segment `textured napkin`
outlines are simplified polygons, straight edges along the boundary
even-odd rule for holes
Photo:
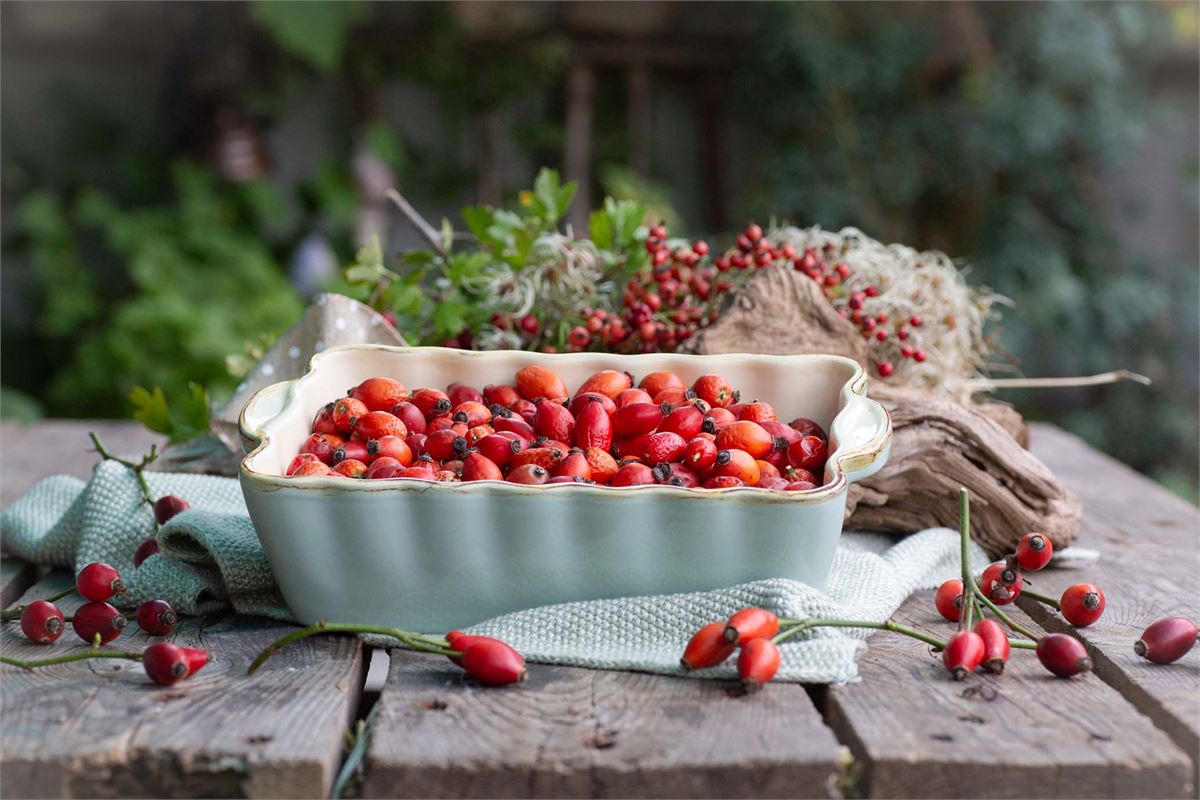
[[[34,563],[78,569],[98,559],[114,565],[126,579],[129,590],[117,600],[127,608],[154,597],[165,599],[183,613],[199,614],[231,607],[242,613],[292,621],[246,510],[236,479],[200,475],[151,472],[145,474],[155,497],[170,493],[185,497],[193,507],[170,521],[156,534],[162,551],[135,569],[131,557],[141,541],[155,533],[151,510],[143,504],[135,476],[120,463],[102,462],[89,482],[62,475],[44,479],[0,515],[0,540],[8,553]],[[470,632],[503,638],[535,662],[679,674],[678,660],[691,633],[746,606],[766,607],[790,618],[836,617],[884,621],[913,590],[935,586],[958,573],[959,538],[952,530],[936,527],[899,540],[872,534],[848,532],[842,537],[825,593],[791,580],[762,580],[716,591],[567,603],[508,614],[476,625]],[[820,683],[856,680],[856,663],[872,630],[818,629],[786,641],[777,680]],[[730,663],[695,676],[723,678],[734,673]],[[977,547],[971,557],[977,568],[987,562]]]

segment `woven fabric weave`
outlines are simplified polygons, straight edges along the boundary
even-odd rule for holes
[[[154,597],[165,599],[183,613],[198,614],[224,609],[292,621],[249,518],[236,479],[184,474],[147,472],[153,495],[179,494],[193,506],[157,531],[161,552],[134,569],[132,555],[144,538],[155,535],[152,511],[143,503],[136,479],[124,465],[102,461],[89,482],[61,475],[45,479],[0,514],[0,540],[8,554],[36,563],[78,570],[92,561],[105,561],[120,570],[130,588],[118,601],[127,608]],[[709,592],[575,602],[512,613],[476,625],[470,632],[503,638],[535,662],[677,674],[679,657],[692,632],[745,606],[765,607],[791,618],[835,617],[884,621],[910,593],[958,575],[959,536],[953,531],[936,527],[899,540],[872,534],[848,532],[843,535],[825,593],[791,580],[764,580]],[[869,629],[818,629],[782,644],[783,660],[777,679],[813,683],[845,682],[857,679],[856,659],[865,650]],[[697,677],[728,677],[733,671],[732,664],[693,674]],[[983,552],[973,546],[972,561],[977,567],[985,563]]]

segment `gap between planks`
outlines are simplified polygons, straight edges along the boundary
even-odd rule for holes
[[[162,688],[148,682],[139,663],[118,661],[79,662],[29,671],[0,667],[4,698],[4,725],[0,731],[0,793],[4,796],[179,796],[325,797],[342,762],[344,734],[355,714],[365,673],[361,642],[352,637],[317,636],[286,647],[251,678],[244,671],[256,652],[291,628],[269,620],[222,615],[211,619],[186,618],[168,639],[209,649],[213,660],[185,683]],[[18,640],[9,624],[2,646],[4,653],[25,658],[45,657],[49,648]],[[70,575],[57,571],[25,593],[22,603],[47,596],[70,584]],[[106,648],[137,650],[154,640],[133,628]],[[85,647],[69,629],[53,647],[56,653]],[[81,601],[76,597],[60,601],[64,612],[74,609]]]

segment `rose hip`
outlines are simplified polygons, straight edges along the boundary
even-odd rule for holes
[[[320,409],[315,416],[312,426],[313,433],[325,433],[338,434],[339,430],[333,419],[332,415],[335,403],[329,403]]]
[[[208,652],[202,649],[183,647],[171,643],[161,642],[148,646],[143,652],[143,666],[147,674],[155,684],[166,686],[172,685],[192,675],[208,663]]]
[[[677,434],[685,440],[689,440],[700,434],[703,426],[704,414],[700,409],[693,405],[682,405],[672,411],[662,420],[657,429],[660,432],[672,432]]]
[[[739,420],[744,420],[758,423],[759,424],[770,421],[777,421],[777,412],[771,404],[760,401],[756,401],[742,405],[738,413]]]
[[[610,399],[614,399],[624,391],[631,388],[633,383],[632,377],[629,373],[612,370],[603,370],[591,376],[579,387],[577,394],[593,392],[603,395]]]
[[[755,485],[761,476],[757,462],[750,454],[743,450],[737,449],[720,449],[718,453],[716,460],[711,472],[714,477],[733,477],[737,478],[747,485]]]
[[[652,398],[656,395],[668,389],[686,390],[686,384],[674,373],[667,371],[650,372],[639,382],[639,388]]]
[[[402,477],[406,467],[393,457],[382,456],[375,459],[370,465],[365,477],[368,479],[387,479],[391,478]]]
[[[334,473],[349,478],[367,478],[368,466],[365,462],[354,459],[346,459],[339,462],[333,469]]]
[[[719,450],[714,442],[706,438],[697,437],[690,440],[685,448],[683,456],[683,462],[688,465],[696,472],[702,474],[707,472],[715,463]]]
[[[815,436],[824,441],[828,441],[828,437],[824,429],[816,422],[808,418],[799,417],[789,422],[789,427],[798,432],[802,436]]]
[[[617,462],[608,451],[593,447],[585,448],[584,454],[591,470],[593,480],[601,484],[608,484],[619,469]]]
[[[127,620],[116,608],[103,601],[91,601],[80,606],[72,615],[72,626],[77,635],[84,641],[91,644],[98,633],[102,645],[118,637],[125,628]]]
[[[814,474],[822,473],[828,456],[828,450],[825,441],[815,436],[807,435],[802,436],[800,440],[789,445],[788,454],[791,465],[799,469],[804,469]]]
[[[985,671],[996,674],[1002,673],[1010,654],[1011,646],[1005,632],[998,623],[990,619],[983,619],[976,624],[974,629],[983,641],[984,649],[982,664]]]
[[[1041,533],[1034,532],[1023,535],[1018,543],[1015,554],[1018,562],[1023,570],[1032,571],[1038,571],[1047,565],[1051,559],[1053,552],[1053,546],[1049,537]]]
[[[487,406],[479,402],[473,401],[465,401],[452,408],[451,417],[454,422],[466,424],[470,428],[488,423],[494,415]]]
[[[746,608],[735,612],[728,620],[723,634],[726,641],[734,645],[743,644],[752,639],[773,637],[779,630],[779,617],[769,610],[758,608]]]
[[[517,454],[510,462],[509,468],[513,469],[528,465],[539,466],[547,470],[553,470],[565,456],[567,452],[567,448],[547,447],[530,447]]]
[[[407,437],[409,432],[403,422],[391,413],[383,411],[371,411],[357,419],[353,431],[353,438],[366,442],[386,436],[395,436],[403,439]]]
[[[76,579],[76,590],[86,599],[96,601],[103,601],[126,591],[126,586],[119,572],[112,566],[102,562],[93,562],[82,569]]]
[[[339,436],[332,434],[320,434],[314,433],[307,438],[300,448],[300,453],[310,453],[323,463],[327,465],[332,465],[336,449],[342,446],[344,440]]]
[[[652,469],[644,464],[640,463],[629,463],[619,468],[612,478],[609,485],[616,487],[622,487],[642,485],[651,485],[656,483]]]
[[[963,582],[959,579],[951,579],[944,582],[938,589],[935,596],[935,605],[938,611],[945,619],[956,622],[961,619],[963,598]]]
[[[758,423],[744,420],[740,420],[722,428],[717,434],[716,444],[719,449],[734,450],[744,450],[756,459],[762,458],[772,450],[774,441],[770,434]]]
[[[149,537],[142,542],[136,550],[133,557],[133,561],[135,568],[139,567],[147,559],[160,551],[160,547],[157,541],[154,537]]]
[[[985,655],[985,646],[984,641],[980,635],[974,631],[968,630],[962,630],[954,634],[948,641],[943,654],[943,662],[946,668],[956,680],[963,680],[981,664]]]
[[[533,428],[537,434],[556,440],[564,442],[571,442],[576,423],[567,408],[555,402],[547,400],[540,400],[535,403],[536,409],[533,424]]]
[[[692,390],[696,396],[702,399],[714,408],[723,408],[736,401],[733,390],[725,379],[718,375],[708,374],[698,378],[692,386]]]
[[[402,466],[409,466],[413,460],[413,453],[406,440],[398,436],[388,435],[371,441],[365,446],[370,460],[381,457],[395,458]]]
[[[728,475],[713,476],[707,480],[702,484],[702,488],[709,489],[725,489],[741,487],[746,485],[743,481],[736,477]]]
[[[653,396],[644,390],[639,388],[625,390],[615,398],[614,403],[617,409],[630,405],[640,403],[653,404]]]
[[[515,467],[509,472],[506,481],[516,483],[530,485],[540,485],[546,483],[549,479],[550,475],[547,469],[536,464],[530,463]]]
[[[739,677],[746,692],[753,692],[758,690],[775,676],[781,663],[781,654],[776,644],[770,638],[756,638],[748,641],[742,646],[737,665]]]
[[[507,685],[523,681],[527,675],[523,657],[507,644],[498,640],[485,637],[472,637],[463,647],[461,659],[463,669],[480,683],[491,686]]]
[[[725,622],[713,622],[703,627],[693,635],[686,646],[680,662],[682,668],[688,671],[708,668],[723,663],[737,648],[724,639]]]
[[[696,474],[685,465],[677,463],[659,463],[652,471],[658,483],[684,488],[695,488],[699,486],[699,480]]]
[[[175,495],[165,495],[157,500],[153,506],[155,518],[159,525],[163,525],[176,515],[190,508],[190,504],[185,500]]]
[[[1083,644],[1077,639],[1067,634],[1046,634],[1038,640],[1036,651],[1039,660],[1049,671],[1057,676],[1066,678],[1092,669],[1093,665]]]
[[[298,478],[307,477],[317,477],[328,476],[336,474],[330,467],[315,459],[301,463],[294,471],[289,472],[289,476]]]
[[[405,386],[398,381],[385,377],[373,377],[365,380],[349,391],[349,396],[363,403],[369,411],[390,411],[398,404],[408,400],[409,393]]]
[[[500,467],[490,459],[478,452],[473,452],[468,453],[463,459],[461,476],[463,481],[493,480],[498,481],[504,480],[504,476]]]
[[[450,429],[445,429],[428,435],[424,444],[424,451],[438,461],[446,461],[461,457],[469,449],[469,445],[465,438]]]
[[[145,601],[136,610],[135,618],[140,628],[148,633],[155,635],[165,635],[171,632],[178,622],[177,614],[171,605],[165,601],[160,599]]]
[[[65,619],[63,614],[53,603],[46,600],[37,600],[28,604],[22,611],[20,619],[20,627],[25,636],[33,642],[41,644],[49,644],[57,640],[65,629]]]
[[[365,463],[369,462],[372,457],[367,444],[357,440],[350,440],[345,442],[333,452],[332,465],[335,466],[346,460],[356,460]]]
[[[555,466],[551,473],[553,477],[568,477],[592,480],[591,468],[583,451],[577,448],[568,452],[566,456]]]
[[[982,573],[979,582],[980,591],[997,605],[1006,605],[1015,601],[1020,594],[1021,584],[1020,580],[1010,583],[1005,582],[1005,574],[1006,566],[1002,561],[988,566]]]
[[[705,419],[702,429],[705,432],[715,434],[724,428],[738,421],[735,415],[727,409],[718,407],[714,407],[705,415]]]
[[[525,400],[532,401],[542,398],[552,401],[562,401],[567,399],[569,395],[565,384],[557,374],[547,368],[537,365],[531,365],[521,369],[516,373],[515,380],[516,387],[519,393]]]
[[[1164,664],[1173,663],[1189,652],[1197,641],[1197,625],[1190,620],[1180,617],[1169,617],[1156,621],[1148,626],[1134,646],[1134,650],[1136,654],[1155,663]]]
[[[577,417],[584,408],[593,403],[599,403],[608,416],[616,412],[617,407],[614,401],[606,396],[595,392],[588,392],[584,393],[577,393],[567,408],[573,416]]]
[[[358,419],[368,413],[369,409],[361,401],[347,397],[336,401],[332,410],[332,420],[339,435],[348,436],[352,432]]]
[[[661,406],[650,403],[638,403],[619,408],[611,417],[613,434],[617,437],[626,438],[653,432],[667,414]]]
[[[576,446],[585,449],[593,447],[606,450],[611,447],[613,439],[612,423],[609,414],[600,402],[592,401],[586,403],[578,412],[575,422],[573,437],[573,441]]]
[[[507,385],[497,385],[489,384],[484,387],[483,394],[484,402],[490,406],[494,404],[507,408],[511,408],[512,404],[521,399],[521,397],[515,386]]]
[[[687,444],[686,440],[677,433],[666,431],[650,434],[646,439],[642,456],[648,464],[670,463],[679,460],[682,456]]]
[[[406,401],[397,404],[391,409],[391,413],[403,422],[410,434],[425,434],[427,429],[427,421],[421,410],[414,404]]]
[[[1068,587],[1063,593],[1060,600],[1061,613],[1068,622],[1077,627],[1085,627],[1097,621],[1103,613],[1105,608],[1105,595],[1097,586],[1087,583],[1079,583]]]
[[[446,390],[447,396],[451,403],[452,407],[456,409],[464,403],[470,402],[484,405],[485,407],[491,405],[478,390],[466,384],[456,382],[450,384]]]

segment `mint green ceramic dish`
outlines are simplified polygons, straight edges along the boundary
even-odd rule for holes
[[[476,352],[439,348],[405,348],[365,345],[330,349],[315,356],[305,377],[264,388],[244,407],[239,425],[248,451],[239,474],[248,509],[286,600],[299,620],[371,623],[435,632],[465,626],[509,611],[574,600],[706,590],[762,578],[792,578],[823,588],[840,535],[849,483],[874,474],[886,462],[891,440],[891,423],[882,405],[866,397],[867,376],[859,364],[838,356],[541,354],[517,351]],[[616,488],[569,484],[532,487],[499,482],[447,483],[282,477],[305,436],[318,409],[369,376],[391,375],[409,387],[509,383],[519,368],[536,362],[556,370],[572,390],[600,369],[620,369],[639,377],[653,370],[672,370],[688,382],[705,373],[720,372],[747,397],[770,400],[784,420],[807,415],[830,431],[831,451],[823,487],[802,494],[741,488],[708,490],[660,486]]]

